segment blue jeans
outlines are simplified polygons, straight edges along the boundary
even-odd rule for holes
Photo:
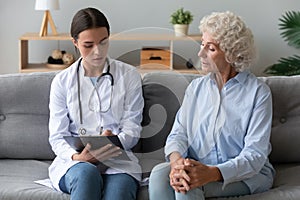
[[[116,200],[120,199],[125,200],[132,200],[136,199],[136,195],[138,187],[138,182],[134,178],[129,175],[124,173],[118,174],[100,174],[98,169],[95,165],[88,163],[84,162],[80,162],[70,168],[66,173],[61,179],[59,183],[59,186],[62,191],[71,195],[71,200],[109,200],[113,199]]]
[[[204,200],[209,197],[221,197],[238,196],[243,195],[250,194],[250,191],[248,187],[244,182],[240,182],[232,183],[226,186],[223,191],[222,186],[224,185],[220,182],[214,182],[204,185],[206,186],[196,188],[189,191],[185,194],[179,193],[174,190],[170,185],[169,173],[170,173],[170,163],[161,163],[153,168],[150,176],[149,183],[149,192],[150,200],[156,200],[160,199],[167,200]]]

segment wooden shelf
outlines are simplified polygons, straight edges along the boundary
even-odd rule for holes
[[[70,40],[72,39],[70,35],[71,34],[65,33],[60,33],[56,35],[52,35],[50,34],[46,36],[39,36],[39,33],[26,33],[20,37],[19,40],[23,41],[24,39],[25,41],[32,40]]]
[[[180,41],[189,40],[200,41],[201,39],[201,35],[189,35],[181,37],[176,36],[172,34],[149,34],[145,33],[141,34],[141,33],[136,34],[132,33],[114,33],[116,34],[111,34],[110,39],[111,40],[119,41],[130,40],[135,41],[133,40],[139,41],[137,40],[143,41],[141,40],[156,41],[162,41],[166,40],[173,41]],[[49,35],[43,37],[39,36],[39,33],[26,33],[23,35],[18,39],[23,40],[70,40],[72,39],[69,33],[60,33],[57,35],[53,35],[49,34]]]
[[[201,35],[189,35],[180,37],[176,36],[173,34],[156,34],[138,33],[137,34],[131,33],[115,33],[117,34],[113,34],[110,36],[110,40],[132,40],[139,41],[137,40],[144,41],[180,41],[189,40],[200,41],[201,39]]]
[[[33,63],[29,64],[24,68],[23,67],[21,72],[25,73],[38,72],[56,71],[60,71],[57,69],[52,69],[47,67],[46,64],[47,63],[34,63],[32,64]]]
[[[69,33],[60,33],[56,35],[39,36],[39,33],[26,33],[19,38],[19,72],[51,71],[55,71],[53,69],[47,68],[46,63],[29,63],[29,52],[28,50],[29,46],[29,41],[47,41],[58,40],[62,41],[63,40],[67,41],[72,39]],[[110,40],[115,41],[169,41],[170,61],[169,69],[168,70],[181,72],[182,73],[198,73],[198,70],[188,69],[173,69],[173,41],[193,41],[197,42],[201,40],[201,35],[191,35],[180,37],[176,36],[173,34],[148,34],[136,33],[138,34],[132,33],[116,33],[110,35]],[[152,70],[146,69],[150,71]]]

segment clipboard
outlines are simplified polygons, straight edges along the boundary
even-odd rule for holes
[[[92,135],[84,136],[86,135],[82,136],[63,136],[67,143],[74,149],[79,152],[81,152],[88,143],[91,145],[91,149],[94,150],[102,147],[108,144],[113,144],[111,145],[116,146],[120,147],[120,151],[123,153],[118,156],[110,159],[115,159],[131,161],[126,152],[117,135],[111,136]]]

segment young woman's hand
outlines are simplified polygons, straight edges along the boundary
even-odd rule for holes
[[[73,160],[89,162],[95,164],[99,163],[111,158],[119,156],[122,152],[121,152],[119,147],[113,146],[112,144],[108,144],[103,147],[100,148],[95,150],[91,150],[91,145],[89,144],[87,144],[81,153],[75,154],[72,157]]]
[[[114,135],[111,130],[104,130],[101,135],[102,136],[114,136]]]

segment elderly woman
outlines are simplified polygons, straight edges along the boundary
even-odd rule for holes
[[[272,102],[270,88],[247,70],[254,60],[255,54],[253,36],[250,29],[244,23],[240,17],[230,12],[218,12],[205,17],[201,21],[199,26],[202,36],[201,49],[199,53],[203,70],[208,71],[207,75],[194,80],[187,88],[182,105],[177,114],[170,134],[167,139],[165,149],[165,155],[168,162],[157,165],[151,173],[149,187],[150,199],[154,200],[159,199],[204,199],[208,197],[220,197],[237,196],[263,192],[271,188],[275,172],[268,159],[271,150],[270,139],[272,112]]]

